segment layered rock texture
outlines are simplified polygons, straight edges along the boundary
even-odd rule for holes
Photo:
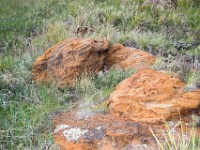
[[[43,82],[55,83],[60,86],[65,85],[69,85],[73,84],[76,79],[77,78],[82,75],[85,74],[89,75],[94,74],[102,70],[106,57],[106,51],[108,50],[109,46],[109,41],[107,40],[102,40],[82,39],[68,39],[64,41],[59,43],[52,47],[48,50],[41,56],[39,57],[33,65],[32,73],[33,75],[33,79],[38,82],[38,81]]]
[[[176,116],[179,114],[183,114],[191,110],[198,108],[200,103],[200,90],[189,92],[184,92],[184,83],[178,79],[174,78],[170,75],[150,69],[144,69],[139,71],[135,74],[121,82],[116,88],[114,92],[110,96],[109,108],[111,113],[122,117],[123,116],[135,122],[146,123],[158,123]]]
[[[144,68],[149,68],[155,61],[155,57],[152,55],[142,50],[132,48],[128,47],[124,47],[124,46],[118,43],[112,45],[108,52],[108,56],[107,58],[106,65],[109,70],[110,68],[117,69],[123,69],[130,68],[138,70]]]
[[[138,69],[150,67],[153,63],[155,61],[155,57],[148,53],[144,51],[126,47],[120,44],[114,44],[110,49],[108,40],[79,39],[68,39],[59,43],[52,47],[48,50],[36,60],[33,66],[32,72],[33,78],[36,82],[41,82],[45,83],[47,82],[51,83],[55,83],[59,86],[68,85],[72,85],[76,79],[82,75],[88,75],[95,74],[100,71],[110,69],[110,68],[117,69],[124,69],[129,68]]]

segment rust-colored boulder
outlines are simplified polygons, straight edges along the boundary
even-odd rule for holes
[[[103,69],[103,67],[105,60],[106,56],[106,52],[109,47],[109,41],[107,40],[80,39],[79,39],[68,39],[64,41],[59,43],[52,47],[48,50],[41,56],[39,57],[33,65],[32,74],[35,81],[55,83],[62,86],[63,85],[68,84],[70,85],[74,83],[74,80],[82,74],[94,74]]]
[[[157,123],[168,119],[176,116],[180,113],[184,113],[193,109],[197,109],[200,103],[200,90],[189,92],[184,92],[184,83],[179,80],[180,79],[175,78],[170,75],[160,72],[149,69],[144,69],[139,71],[135,74],[128,78],[122,81],[116,88],[114,92],[110,95],[109,102],[109,106],[110,112],[114,115],[118,115],[123,116],[135,122],[146,123]]]
[[[149,68],[155,61],[155,57],[152,55],[146,52],[141,50],[128,47],[124,47],[124,46],[118,43],[114,43],[110,49],[109,48],[106,64],[108,69],[112,68],[116,69],[120,69],[131,68],[138,70],[144,68]]]
[[[112,68],[117,69],[121,69],[132,68],[137,70],[150,67],[155,61],[155,57],[152,55],[144,51],[132,48],[126,47],[118,43],[114,44],[109,48],[109,40],[79,39],[68,39],[55,45],[48,49],[44,54],[37,58],[37,59],[33,65],[32,74],[33,78],[36,82],[49,83],[55,83],[59,86],[68,85],[73,85],[75,80],[83,74],[89,75],[94,74],[105,69],[110,69]]]

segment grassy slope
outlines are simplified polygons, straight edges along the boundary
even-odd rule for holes
[[[78,26],[94,26],[95,32],[85,35],[85,37],[106,37],[113,42],[118,42],[123,43],[128,41],[130,45],[133,45],[160,55],[166,53],[176,53],[187,54],[200,57],[200,46],[195,46],[187,51],[185,50],[178,51],[173,45],[181,42],[189,44],[197,45],[200,40],[200,12],[198,0],[178,0],[178,8],[164,9],[155,5],[144,4],[144,0],[138,0],[134,1],[130,0],[123,1],[119,0],[75,0],[8,0],[0,0],[0,135],[0,149],[21,149],[25,147],[41,149],[52,144],[52,140],[50,135],[51,129],[50,114],[61,109],[66,109],[70,107],[70,93],[72,92],[67,89],[61,91],[51,86],[45,86],[35,85],[31,80],[31,66],[36,57],[46,50],[50,46],[66,38],[75,37],[74,32]],[[82,90],[78,89],[80,95]],[[108,83],[111,84],[108,76]],[[117,83],[121,80],[116,79]],[[106,90],[111,92],[110,88]],[[121,75],[123,77],[127,75]]]

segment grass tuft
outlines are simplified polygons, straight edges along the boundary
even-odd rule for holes
[[[159,150],[196,150],[200,149],[200,143],[199,145],[200,140],[198,136],[196,134],[196,129],[194,126],[190,128],[185,126],[184,126],[182,122],[178,122],[173,128],[170,128],[169,123],[168,125],[165,121],[165,132],[163,132],[162,137],[163,138],[159,138],[157,137],[152,129],[150,129],[157,143],[158,147]],[[180,131],[176,131],[176,128],[179,127],[181,128]]]

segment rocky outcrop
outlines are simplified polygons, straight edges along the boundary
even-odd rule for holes
[[[111,95],[108,101],[110,110],[105,114],[94,114],[84,118],[80,118],[78,114],[79,110],[75,109],[69,112],[58,114],[58,116],[52,119],[55,126],[55,129],[53,135],[55,143],[63,150],[73,149],[86,150],[114,150],[118,149],[123,150],[127,149],[128,150],[136,149],[141,150],[147,149],[152,150],[156,150],[158,149],[155,138],[152,133],[153,132],[156,137],[159,137],[159,142],[164,142],[163,133],[166,130],[163,124],[158,124],[162,121],[170,118],[174,119],[179,113],[184,114],[188,111],[196,109],[200,103],[200,90],[191,92],[183,92],[184,83],[178,79],[164,73],[148,69],[142,69],[135,74],[121,82],[116,88],[114,92]],[[173,131],[177,138],[183,136],[179,129],[175,129],[176,126],[181,124],[173,120],[169,126]],[[155,124],[150,125],[151,123]]]
[[[146,52],[141,50],[128,47],[124,47],[124,46],[118,43],[115,44],[114,43],[110,49],[109,48],[107,60],[106,63],[106,65],[108,69],[112,68],[117,69],[121,69],[132,68],[138,70],[144,68],[149,68],[155,61],[155,57],[152,55]]]
[[[109,41],[107,40],[80,39],[79,39],[68,39],[64,41],[59,43],[52,47],[37,59],[33,65],[32,74],[35,81],[54,83],[55,83],[60,86],[65,85],[69,85],[73,84],[76,79],[80,76],[84,74],[90,74],[88,75],[94,74],[102,70],[106,58],[106,54],[105,54],[109,47]]]
[[[179,112],[183,114],[193,109],[197,109],[200,103],[200,90],[189,92],[184,92],[184,83],[179,80],[180,79],[175,78],[170,75],[160,72],[149,69],[144,69],[139,71],[135,74],[121,82],[116,88],[114,92],[110,95],[109,102],[109,106],[110,112],[114,115],[122,116],[127,118],[135,122],[146,123],[158,123],[176,116],[180,113]]]
[[[33,66],[32,72],[33,78],[36,82],[51,83],[55,83],[59,86],[68,85],[73,85],[75,80],[82,75],[89,75],[98,73],[99,71],[113,69],[121,70],[128,68],[136,69],[137,73],[122,81],[115,89],[108,99],[108,112],[104,114],[92,114],[85,118],[80,118],[79,110],[75,109],[59,115],[53,119],[55,127],[53,135],[56,144],[63,150],[73,149],[86,150],[94,150],[98,149],[102,150],[129,149],[135,149],[142,150],[146,149],[153,150],[157,150],[156,142],[151,131],[152,131],[159,136],[163,127],[159,123],[169,119],[171,120],[180,114],[186,114],[192,110],[197,110],[200,103],[200,90],[185,92],[184,89],[184,83],[168,74],[150,69],[150,66],[155,62],[155,57],[141,50],[127,47],[117,43],[109,47],[109,40],[78,39],[68,39],[53,46],[37,59]],[[154,124],[152,126],[148,124]]]
[[[137,70],[143,68],[147,68],[151,66],[155,60],[155,57],[148,53],[144,51],[136,49],[125,47],[120,44],[115,44],[109,49],[109,40],[78,39],[68,39],[59,43],[52,47],[39,57],[37,59],[33,65],[32,74],[33,78],[36,82],[51,83],[55,83],[59,86],[68,85],[73,85],[75,80],[82,75],[90,75],[95,74],[100,71],[110,69],[110,68],[119,69],[133,68]]]

